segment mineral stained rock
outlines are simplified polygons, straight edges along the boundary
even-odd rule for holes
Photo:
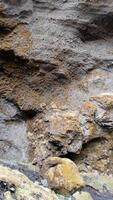
[[[73,192],[73,191],[85,186],[85,183],[82,177],[79,172],[77,167],[75,163],[74,163],[70,160],[65,158],[53,157],[49,157],[45,162],[45,167],[44,171],[45,171],[44,175],[48,182],[49,187],[64,195],[70,193],[68,192]]]

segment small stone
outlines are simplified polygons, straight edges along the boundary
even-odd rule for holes
[[[83,179],[80,174],[76,165],[74,162],[68,159],[64,158],[55,157],[51,157],[47,159],[45,163],[44,174],[44,175],[48,182],[49,187],[55,190],[56,191],[60,194],[65,195],[71,192],[72,192],[76,189],[83,187],[85,184]]]
[[[113,109],[111,109],[107,111],[100,108],[98,108],[96,113],[95,116],[95,120],[97,124],[103,128],[104,128],[111,131],[112,129],[113,131]]]
[[[32,137],[33,137],[33,133],[29,132],[27,134],[29,138]]]
[[[44,180],[41,180],[41,184],[45,187],[48,187],[48,183],[46,179],[42,179]]]
[[[77,200],[93,200],[93,199],[89,193],[87,192],[77,192],[72,196]]]

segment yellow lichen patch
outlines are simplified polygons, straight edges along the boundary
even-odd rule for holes
[[[19,25],[9,34],[5,37],[4,38],[0,43],[0,49],[5,51],[12,50],[14,51],[16,55],[21,56],[28,56],[30,52],[30,50],[32,46],[31,34],[26,25],[22,24]]]
[[[46,164],[46,171],[45,176],[47,179],[48,183],[50,187],[56,190],[60,193],[62,194],[66,194],[73,191],[74,190],[84,186],[85,183],[84,182],[82,177],[81,177],[77,167],[71,160],[65,158],[51,157],[47,159]]]

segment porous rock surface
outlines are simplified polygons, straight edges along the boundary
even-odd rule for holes
[[[50,156],[59,156],[69,158],[75,162],[81,172],[94,171],[96,170],[102,173],[113,174],[113,166],[113,106],[113,50],[113,0],[31,0],[0,0],[0,131],[0,158],[11,161],[13,164],[14,161],[31,163],[36,166],[40,175],[45,160]],[[112,194],[103,194],[98,198],[103,199],[112,199]],[[4,198],[13,198],[7,190]],[[97,191],[93,191],[93,197],[98,199]],[[91,197],[83,193],[83,198]],[[77,198],[81,195],[77,192]],[[18,143],[16,138],[18,137]]]

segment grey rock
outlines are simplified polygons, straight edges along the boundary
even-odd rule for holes
[[[113,130],[113,110],[108,111],[110,110],[106,111],[102,109],[98,109],[95,115],[95,120],[99,125],[100,126],[103,128],[107,129],[108,130]]]

